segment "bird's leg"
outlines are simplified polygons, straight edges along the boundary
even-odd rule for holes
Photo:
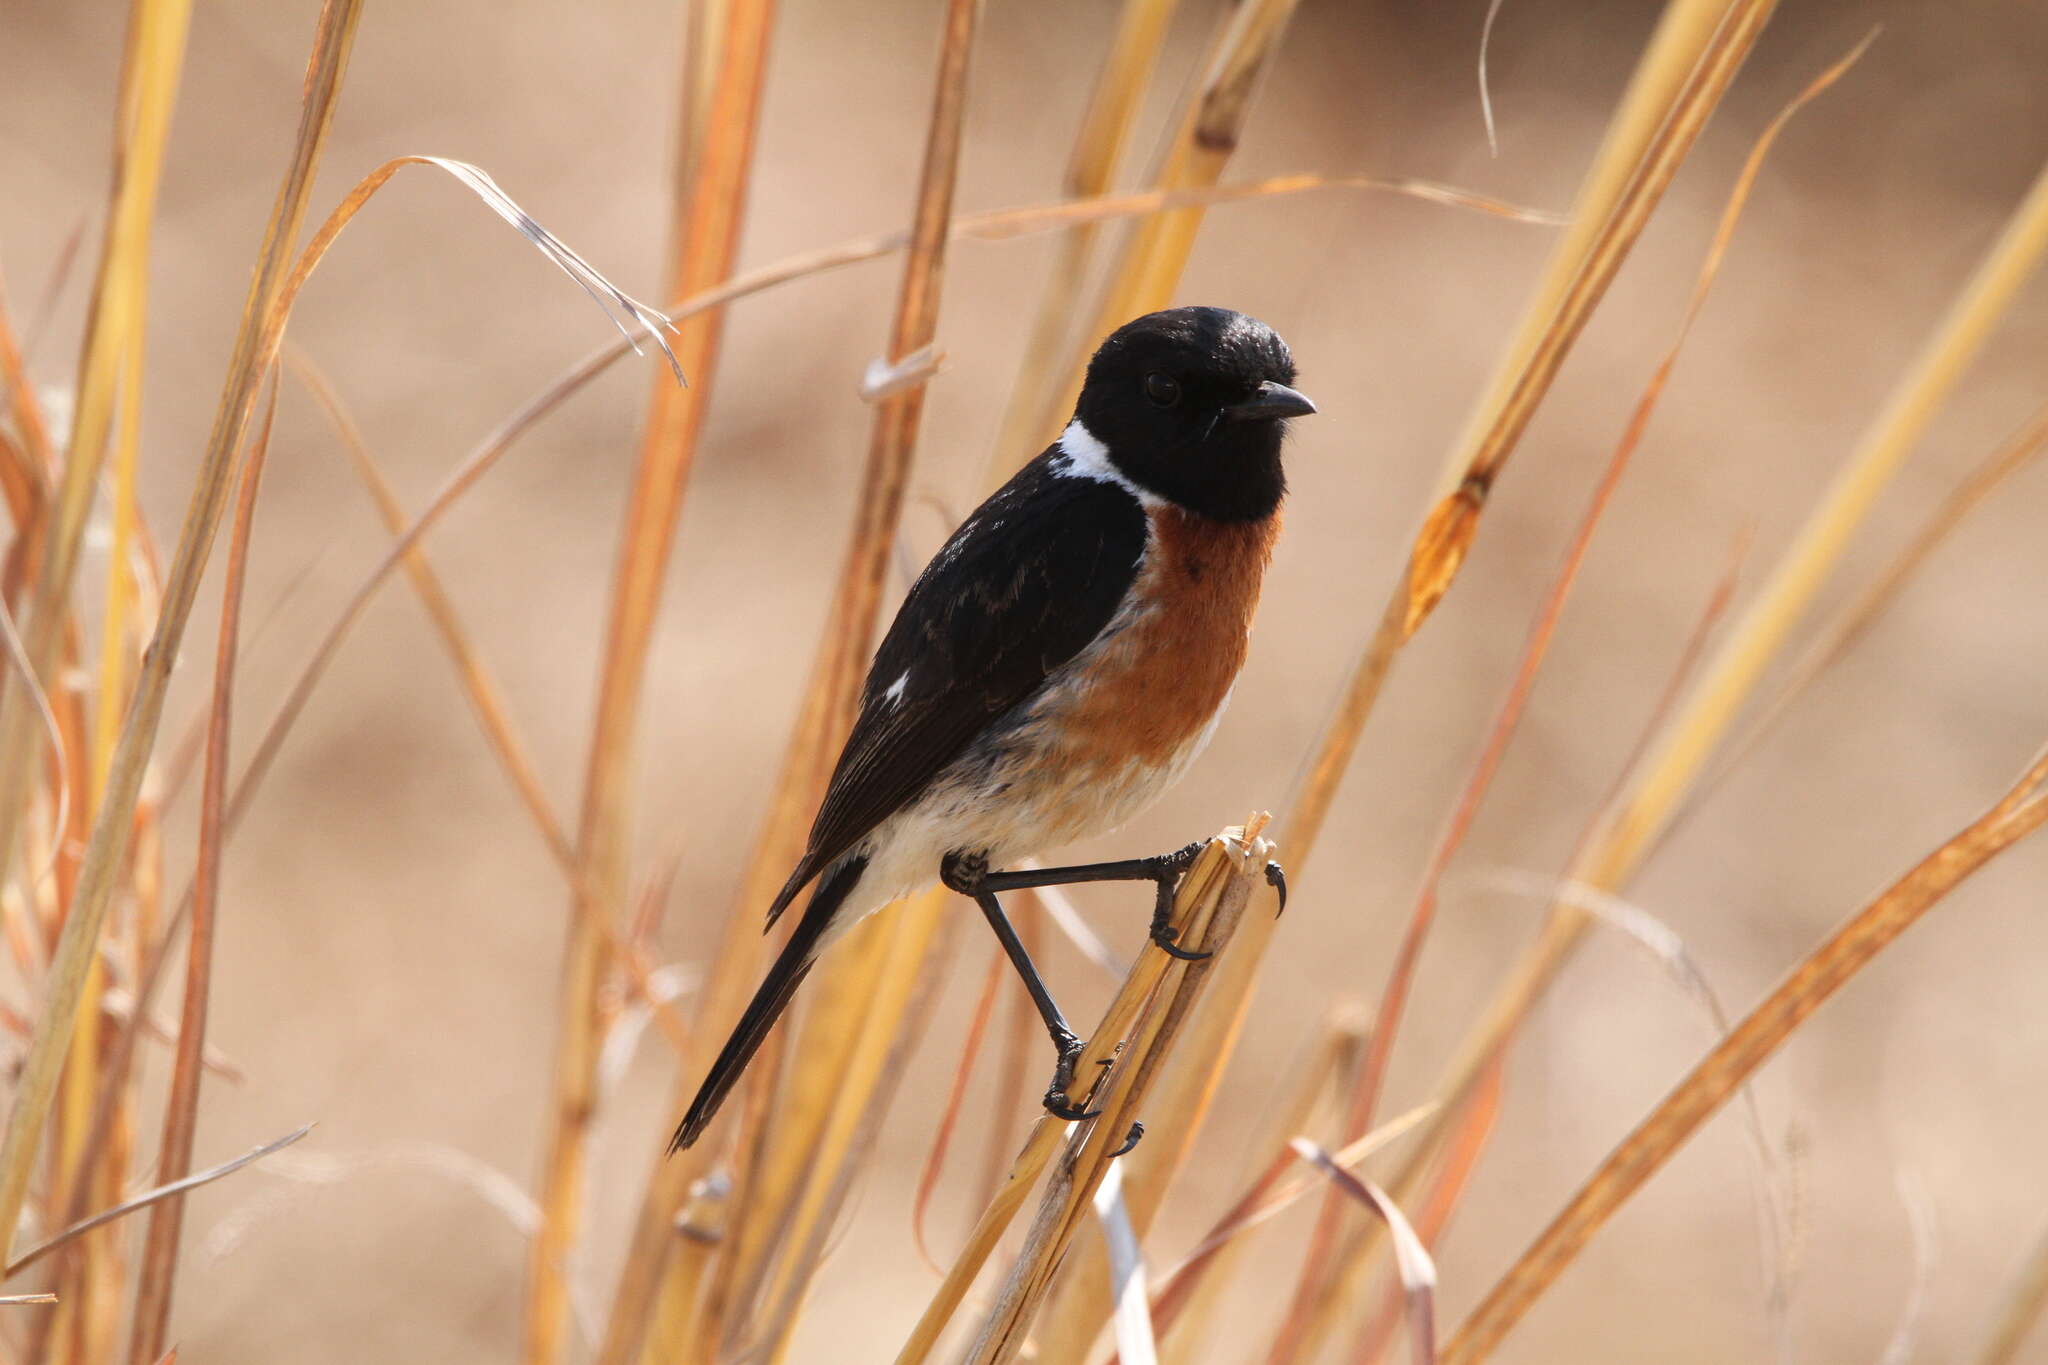
[[[1056,1005],[990,886],[985,857],[955,852],[946,855],[941,864],[941,881],[950,889],[974,899],[982,911],[1042,1017],[1058,1056],[1052,1080],[1043,1098],[1044,1107],[1055,1116],[1070,1122],[1095,1117],[1098,1111],[1084,1111],[1072,1102],[1069,1093],[1073,1084],[1075,1066],[1084,1045]]]
[[[1105,881],[1154,881],[1156,888],[1155,905],[1150,930],[1151,941],[1171,956],[1184,961],[1200,961],[1212,955],[1207,952],[1193,952],[1177,946],[1178,930],[1171,925],[1172,904],[1181,877],[1207,843],[1205,839],[1165,855],[1067,867],[985,873],[982,884],[994,891]]]

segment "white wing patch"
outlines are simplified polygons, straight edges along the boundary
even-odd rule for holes
[[[882,694],[882,700],[893,707],[901,704],[910,678],[911,670],[906,669]]]

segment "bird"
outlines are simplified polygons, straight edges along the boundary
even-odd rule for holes
[[[1161,856],[1061,868],[1014,869],[1016,861],[1122,825],[1173,785],[1212,736],[1240,671],[1286,488],[1281,449],[1289,421],[1318,411],[1299,390],[1290,348],[1263,322],[1224,307],[1190,306],[1149,313],[1114,330],[1091,356],[1072,417],[1056,440],[976,509],[947,540],[912,586],[873,656],[851,732],[837,761],[802,856],[766,912],[769,927],[811,886],[806,907],[672,1136],[671,1153],[696,1143],[827,945],[872,911],[937,882],[976,901],[1037,1006],[1059,1057],[1043,1103],[1058,1118],[1091,1118],[1068,1096],[1081,1046],[1001,909],[1000,891],[1085,881],[1150,880],[1157,885],[1151,939],[1167,952],[1192,960],[1167,923],[1175,884],[1201,843]]]

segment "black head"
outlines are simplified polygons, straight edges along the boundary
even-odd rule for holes
[[[1257,520],[1273,513],[1286,489],[1279,455],[1287,418],[1313,413],[1316,406],[1290,387],[1297,373],[1287,346],[1270,328],[1249,316],[1222,308],[1190,306],[1148,314],[1121,327],[1104,341],[1091,361],[1075,415],[1118,470],[1138,486],[1186,509],[1222,520]]]

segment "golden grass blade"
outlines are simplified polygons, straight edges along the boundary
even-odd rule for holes
[[[214,427],[166,583],[164,599],[78,875],[72,905],[47,979],[44,1008],[10,1109],[5,1138],[0,1141],[0,1245],[11,1246],[50,1102],[75,1024],[80,997],[128,838],[148,756],[155,740],[168,683],[223,507],[232,465],[267,358],[266,335],[275,335],[269,308],[282,289],[284,271],[332,114],[360,9],[360,0],[325,0],[307,75],[302,119],[291,163],[266,230]]]
[[[30,517],[31,502],[22,495],[32,492],[38,500],[48,495],[48,475],[56,466],[56,458],[41,406],[26,370],[23,348],[13,329],[11,316],[5,305],[4,291],[0,291],[0,378],[5,380],[8,408],[30,466],[21,473],[33,482],[26,489],[8,483],[9,506],[17,525],[25,527],[41,519]]]
[[[1736,737],[1728,741],[1710,770],[1695,784],[1682,809],[1671,819],[1670,828],[1680,825],[1691,810],[1697,809],[1770,731],[1812,682],[1853,648],[1886,609],[1896,601],[1929,558],[1990,495],[2048,451],[2048,404],[2044,404],[2011,436],[1965,477],[1946,497],[1876,579],[1831,619],[1787,670],[1783,682]]]
[[[911,936],[923,944],[945,903],[946,893],[935,889],[850,931],[846,943],[834,949],[831,974],[815,973],[797,1029],[787,1032],[778,1070],[759,1087],[760,1108],[748,1112],[740,1141],[746,1152],[735,1173],[733,1215],[711,1296],[722,1307],[712,1336],[723,1354],[735,1353],[753,1334],[754,1307],[775,1298],[774,1287],[803,1241],[796,1230],[805,1206],[836,1180],[818,1181],[819,1168],[833,1164],[830,1147],[836,1136],[842,1148],[852,1133],[852,1114],[840,1102],[836,1082],[842,1069],[853,1070],[849,1087],[864,1094],[883,1077],[863,1060],[880,1056],[888,1035],[877,1035],[870,1008],[891,1024],[910,983],[890,974],[920,961],[900,955],[897,921],[905,911],[928,927]]]
[[[1249,0],[1231,13],[1208,59],[1194,100],[1184,114],[1157,180],[1159,187],[1174,190],[1215,185],[1235,151],[1253,103],[1256,88],[1285,33],[1295,7],[1295,0]],[[1172,299],[1204,216],[1200,207],[1189,207],[1162,213],[1142,223],[1120,259],[1092,334],[1080,339],[1085,346],[1131,317],[1166,306]]]
[[[1299,1137],[1290,1144],[1294,1151],[1326,1174],[1338,1189],[1376,1214],[1388,1228],[1408,1305],[1409,1327],[1416,1365],[1432,1365],[1436,1359],[1434,1297],[1436,1274],[1434,1263],[1418,1235],[1394,1202],[1371,1182],[1350,1173],[1319,1146]]]
[[[2048,750],[2043,751],[1996,805],[1932,853],[1832,933],[1726,1036],[1607,1158],[1562,1211],[1493,1288],[1448,1342],[1441,1357],[1445,1365],[1473,1365],[1484,1359],[1620,1205],[1652,1175],[1821,1004],[1918,919],[1988,861],[2048,821]]]
[[[966,1089],[986,1037],[1006,965],[1000,953],[993,953],[962,1044],[961,1057],[918,1185],[911,1213],[912,1238],[920,1259],[936,1274],[944,1273],[930,1252],[926,1226],[929,1203],[938,1183],[964,1101]]]
[[[309,1134],[315,1125],[308,1123],[282,1136],[228,1161],[154,1188],[94,1215],[74,1223],[20,1256],[5,1268],[5,1278],[11,1278],[82,1235],[133,1213],[222,1178],[294,1144]]]
[[[1382,1002],[1374,1049],[1363,1072],[1350,1132],[1368,1128],[1417,952],[1432,917],[1435,886],[1476,811],[1476,805],[1510,738],[1529,686],[1593,533],[1623,471],[1639,445],[1692,328],[1709,295],[1764,161],[1790,119],[1843,75],[1872,41],[1869,37],[1820,74],[1782,108],[1757,139],[1729,195],[1697,276],[1676,334],[1643,390],[1579,527],[1530,640],[1517,683],[1511,689],[1472,781],[1432,862]],[[1353,1277],[1372,1239],[1353,1235],[1341,1257],[1335,1253],[1338,1205],[1327,1201],[1290,1311],[1267,1359],[1274,1365],[1299,1357],[1310,1325],[1328,1320],[1310,1317],[1310,1305],[1330,1297],[1338,1281]],[[1468,1084],[1481,1060],[1498,1052],[1499,1039],[1490,1035],[1484,1051],[1476,1047],[1467,1052],[1460,1077]],[[1476,518],[1479,502],[1469,503]]]
[[[1661,359],[1595,487],[1530,628],[1518,665],[1465,787],[1424,872],[1422,884],[1382,992],[1369,1047],[1343,1131],[1351,1136],[1369,1131],[1422,948],[1433,922],[1441,880],[1473,823],[1514,736],[1595,533],[1633,457],[1685,343],[1713,285],[1763,159],[1790,117],[1841,75],[1863,50],[1861,45],[1783,109],[1758,140],[1733,190],[1694,286],[1674,340]],[[1333,1190],[1318,1221],[1294,1300],[1272,1359],[1286,1359],[1293,1350],[1286,1334],[1308,1321],[1309,1305],[1327,1292],[1333,1269],[1330,1259],[1342,1206]],[[1479,502],[1453,499],[1476,515]]]
[[[880,923],[887,943],[856,1029],[857,1045],[842,1049],[842,1078],[816,1149],[817,1159],[781,1237],[782,1249],[761,1315],[760,1347],[773,1362],[787,1358],[799,1308],[827,1249],[827,1239],[905,1069],[907,1060],[929,1019],[928,998],[938,982],[933,963],[943,956],[941,929],[957,925],[948,894],[937,889],[898,909]],[[796,1051],[798,1063],[820,1054],[807,1016],[806,1046]],[[800,1093],[807,1080],[801,1067],[793,1068],[791,1089]]]
[[[404,554],[403,565],[447,652],[478,721],[503,770],[558,864],[568,870],[576,865],[567,832],[544,789],[524,741],[520,738],[498,685],[474,645],[440,579],[422,551],[415,545]],[[286,362],[305,385],[338,433],[354,467],[391,535],[402,535],[406,527],[406,515],[396,493],[369,452],[361,433],[323,372],[296,348],[286,347]]]
[[[1445,1154],[1415,1222],[1424,1245],[1433,1247],[1440,1239],[1493,1130],[1499,1112],[1504,1070],[1502,1059],[1497,1057],[1485,1072],[1445,1146]],[[1377,1365],[1391,1346],[1403,1317],[1404,1296],[1398,1283],[1389,1284],[1377,1314],[1366,1320],[1349,1358],[1363,1365]]]
[[[1665,9],[1605,132],[1559,240],[1509,344],[1459,440],[1447,454],[1438,492],[1446,495],[1474,473],[1490,480],[1511,452],[1542,391],[1530,392],[1532,377],[1559,363],[1606,285],[1593,277],[1604,268],[1611,278],[1641,225],[1624,226],[1632,214],[1648,215],[1669,176],[1683,159],[1774,7],[1735,0],[1672,0]],[[1548,375],[1535,383],[1547,388]]]
[[[1606,891],[1619,891],[1658,839],[1712,751],[1876,494],[1957,377],[1967,354],[1972,352],[2048,244],[2048,170],[2044,172],[2011,221],[1834,485],[1780,561],[1777,570],[1661,735],[1600,836],[1575,860],[1568,879]],[[1453,1063],[1439,1095],[1454,1096],[1468,1089],[1480,1065],[1516,1027],[1570,953],[1587,925],[1586,913],[1560,904]]]
[[[258,283],[269,291],[261,332],[242,339],[267,364],[278,349],[286,319],[298,293],[348,222],[399,169],[413,164],[434,165],[456,177],[500,216],[517,228],[596,299],[646,328],[674,366],[677,362],[661,332],[666,320],[607,282],[577,254],[536,223],[477,168],[438,157],[402,157],[387,163],[358,184],[314,235],[289,277],[278,284],[261,275]],[[237,823],[255,784],[249,778],[261,775],[287,722],[274,725],[228,805],[225,828],[231,829]],[[281,239],[280,253],[296,233],[298,218],[303,213],[303,183],[288,183],[294,215],[289,234],[272,233]],[[230,413],[225,399],[221,421],[246,422],[246,405]],[[160,716],[161,694],[152,703],[151,727]],[[305,699],[303,689],[288,706],[293,715]],[[190,608],[189,592],[178,612],[179,624]],[[221,484],[207,496],[215,497],[224,491],[224,470]],[[217,523],[217,502],[209,515]],[[336,77],[322,75],[323,85]],[[137,783],[142,759],[137,756]],[[194,569],[191,580],[195,589],[197,573]],[[251,309],[256,307],[256,296],[252,294]],[[198,552],[203,567],[204,547]],[[634,344],[627,333],[626,346]]]
[[[1065,1126],[1045,1114],[1034,1121],[1023,1147],[999,1189],[979,1217],[959,1255],[898,1356],[896,1365],[922,1365],[932,1359],[944,1330],[1058,1148]],[[1157,982],[1147,981],[1145,990]],[[1122,1000],[1111,1006],[1113,1013]]]
[[[140,394],[150,231],[189,21],[189,0],[134,0],[124,42],[116,121],[113,188],[78,369],[72,423],[56,498],[24,540],[36,563],[24,645],[45,692],[78,663],[81,627],[72,617],[72,589],[110,435],[122,446],[124,463],[131,463]],[[94,1104],[106,971],[96,960],[86,968],[53,1130],[53,1172],[58,1189],[95,1197],[116,1187],[119,1172],[82,1161]],[[38,1318],[28,1351],[37,1361],[54,1334],[71,1356],[102,1356],[113,1348],[124,1272],[106,1238],[84,1243],[59,1264],[60,1312]],[[24,709],[24,689],[0,675],[0,862],[3,877],[35,776],[33,729]],[[60,787],[96,802],[111,753],[121,684],[118,673],[102,679],[104,725],[89,735],[79,697],[66,695],[60,705],[75,765],[59,760]],[[53,826],[52,860],[82,842],[83,831],[60,819]],[[118,575],[114,575],[107,615],[114,622],[125,603]],[[68,900],[74,887],[66,874],[56,887],[60,902]]]
[[[22,348],[24,356],[32,356],[39,343],[46,334],[55,315],[62,296],[68,285],[92,220],[90,211],[82,211],[66,234],[43,282],[39,296],[29,315]]]
[[[696,386],[682,389],[657,380],[620,537],[576,844],[579,871],[565,956],[547,1150],[541,1183],[542,1227],[531,1249],[523,1358],[531,1365],[548,1365],[566,1355],[569,1314],[567,1264],[581,1221],[583,1166],[603,1036],[598,995],[608,961],[606,925],[615,923],[625,903],[630,853],[630,773],[646,662],[676,521],[708,405],[723,328],[723,312],[707,310],[678,326],[675,343]],[[724,8],[717,72],[697,118],[684,108],[686,163],[693,175],[672,238],[671,293],[695,293],[723,283],[731,273],[750,182],[774,0],[734,0]],[[629,1262],[625,1280],[633,1282],[643,1269]]]
[[[855,1117],[868,1112],[883,1074],[860,1060],[882,1055],[913,997],[910,981],[892,980],[882,970],[919,972],[947,894],[937,890],[883,913],[871,936],[877,958],[864,963],[849,944],[826,958],[813,975],[800,1045],[793,1048],[752,1168],[739,1183],[738,1226],[711,1296],[728,1316],[712,1326],[714,1339],[734,1340],[748,1306],[764,1294],[770,1303],[799,1293],[815,1270],[823,1225],[836,1210]],[[879,398],[849,545],[805,707],[817,711],[816,742],[794,772],[801,802],[778,801],[779,810],[799,817],[763,839],[763,850],[799,841],[854,716],[898,531],[927,393],[922,380]],[[945,15],[908,257],[883,365],[893,371],[932,346],[935,338],[967,106],[969,64],[978,14],[976,0],[950,0]],[[851,1013],[837,1028],[828,1024],[834,1000]],[[778,855],[773,873],[778,879],[790,858]]]
[[[2048,1305],[2048,1232],[2039,1238],[2010,1284],[1984,1345],[1973,1358],[1974,1365],[2011,1365],[2019,1359],[2019,1351]]]
[[[1496,1038],[1494,1050],[1455,1070],[1456,1083],[1444,1089],[1459,1115],[1448,1135],[1428,1132],[1396,1176],[1391,1188],[1405,1202],[1414,1201],[1433,1165],[1439,1167],[1434,1189],[1420,1205],[1424,1241],[1435,1240],[1493,1128],[1509,1028]],[[1628,757],[1618,766],[1615,781],[1597,806],[1568,864],[1576,867],[1610,815],[1621,804],[1642,757],[1671,714],[1732,597],[1741,558],[1747,547],[1747,535],[1737,539],[1723,572],[1695,623]],[[1365,1291],[1372,1266],[1372,1227],[1347,1237],[1340,1270],[1315,1311],[1307,1339],[1319,1340]],[[1395,1303],[1366,1323],[1357,1359],[1371,1359],[1391,1341],[1400,1304]],[[1438,1146],[1449,1148],[1440,1163]]]
[[[1245,843],[1234,830],[1210,842],[1185,876],[1176,897],[1175,916],[1184,938],[1214,956],[1202,961],[1155,965],[1162,954],[1143,954],[1132,979],[1156,972],[1158,987],[1145,993],[1141,1008],[1122,1030],[1123,1045],[1086,1103],[1101,1115],[1078,1129],[1050,1171],[1037,1214],[966,1357],[972,1365],[996,1365],[1014,1359],[1074,1235],[1085,1216],[1113,1152],[1123,1145],[1167,1057],[1178,1043],[1209,975],[1229,959],[1233,937],[1254,898],[1263,906],[1278,904],[1263,875],[1272,847],[1254,834]],[[1098,1032],[1076,1071],[1081,1075],[1103,1050],[1104,1037]]]
[[[1128,1124],[1119,1127],[1105,1100],[1133,1070],[1134,1061],[1147,1047],[1136,1024],[1160,1022],[1152,1009],[1162,989],[1176,990],[1185,983],[1184,964],[1161,953],[1140,953],[1089,1039],[1074,1071],[1078,1077],[1098,1076],[1091,1093],[1078,1103],[1103,1115],[1082,1127],[1039,1114],[1002,1186],[986,1208],[896,1360],[898,1365],[922,1365],[930,1359],[954,1314],[1065,1136],[1071,1139],[1059,1168],[1071,1175],[1086,1150],[1099,1178],[1102,1157],[1124,1138]],[[1236,840],[1237,831],[1228,831],[1212,840],[1182,880],[1173,911],[1181,942],[1200,941],[1205,950],[1222,947],[1222,939],[1207,940],[1205,925],[1232,929],[1243,918],[1241,901],[1228,922],[1216,919],[1217,906],[1235,900],[1238,877],[1229,869],[1255,850],[1263,868],[1264,841],[1248,846]],[[1194,965],[1212,970],[1217,957]],[[1079,1194],[1081,1208],[1089,1195]]]
[[[175,1185],[190,1172],[207,1023],[222,853],[233,691],[245,581],[256,500],[268,454],[280,380],[273,367],[264,417],[250,449],[244,458],[228,546],[203,773],[195,879],[185,983],[174,1066],[166,1102],[158,1167],[159,1179]],[[174,1196],[156,1204],[151,1213],[139,1277],[129,1356],[131,1365],[143,1365],[161,1355],[167,1333],[184,1207],[183,1198]]]
[[[69,827],[72,795],[68,769],[60,763],[65,747],[61,725],[44,688],[35,673],[24,643],[4,600],[0,600],[0,635],[4,640],[8,662],[20,685],[27,689],[51,754],[58,758],[56,811],[53,822],[57,829]],[[45,865],[36,871],[34,881],[41,882],[54,873],[58,851],[53,847]]]
[[[1063,395],[1063,357],[1072,343],[1073,301],[1080,297],[1098,234],[1093,224],[1082,224],[1065,234],[1044,290],[982,482],[991,486],[1031,455],[1064,414],[1050,410]],[[1178,0],[1124,0],[1116,32],[1071,153],[1064,182],[1066,194],[1077,199],[1105,194],[1121,159]]]
[[[1574,206],[1571,227],[1562,235],[1509,349],[1447,461],[1444,490],[1426,518],[1409,560],[1286,811],[1285,836],[1298,871],[1307,861],[1395,656],[1446,592],[1474,536],[1486,497],[1575,340],[1743,61],[1773,8],[1772,0],[1671,0],[1615,113]]]
[[[50,518],[37,537],[39,556],[24,634],[28,655],[47,688],[66,629],[80,552],[109,437],[115,425],[126,362],[136,352],[147,290],[149,247],[172,110],[181,73],[191,0],[133,0],[124,52],[107,231],[102,244],[79,367],[71,433]],[[35,743],[33,718],[19,688],[0,681],[0,877],[6,871],[36,765],[27,759]],[[17,390],[18,411],[26,398]]]
[[[1516,732],[1594,536],[1638,446],[1651,404],[1661,390],[1705,292],[1701,289],[1682,325],[1680,341],[1667,353],[1628,432],[1609,458],[1530,626],[1520,658],[1472,770],[1425,869],[1421,885],[1381,995],[1366,1054],[1343,1131],[1354,1136],[1370,1129],[1424,942],[1433,923],[1442,879],[1472,826]],[[1337,1206],[1332,1198],[1316,1240],[1328,1244]]]
[[[2004,230],[1799,533],[1730,640],[1711,665],[1650,763],[1652,773],[1616,841],[1635,842],[1666,818],[1785,639],[1883,487],[1889,482],[2015,295],[2048,252],[2048,167],[2044,167]]]
[[[1273,1193],[1294,1163],[1284,1146],[1290,1136],[1316,1130],[1319,1116],[1334,1104],[1343,1079],[1355,1069],[1365,1038],[1366,1017],[1355,1005],[1348,1003],[1336,1007],[1325,1021],[1318,1042],[1287,1089],[1288,1098],[1275,1109],[1267,1130],[1252,1150],[1276,1152],[1264,1168],[1214,1222],[1179,1263],[1156,1275],[1151,1313],[1167,1359],[1181,1360],[1201,1338],[1202,1328],[1221,1301],[1230,1281],[1229,1271],[1251,1243],[1239,1235],[1278,1212]]]
[[[1219,1276],[1202,1274],[1224,1253],[1241,1246],[1240,1235],[1265,1223],[1322,1187],[1322,1181],[1309,1177],[1282,1184],[1287,1171],[1295,1165],[1295,1155],[1287,1141],[1280,1144],[1287,1160],[1274,1163],[1255,1181],[1253,1186],[1181,1261],[1156,1278],[1164,1290],[1155,1304],[1173,1305],[1172,1291],[1177,1287],[1220,1282]],[[1370,1156],[1415,1130],[1437,1110],[1432,1102],[1412,1109],[1385,1122],[1378,1129],[1328,1155],[1336,1164],[1348,1170],[1357,1168]],[[1173,1323],[1185,1322],[1188,1313],[1176,1313]]]
[[[94,799],[104,785],[106,769],[116,742],[132,656],[139,654],[140,640],[132,640],[131,622],[137,592],[132,565],[133,546],[139,516],[136,491],[143,364],[143,327],[131,330],[124,350],[115,441],[111,530],[95,704],[91,774]]]
[[[1170,1186],[1187,1160],[1231,1058],[1250,1007],[1260,969],[1279,926],[1279,915],[1256,915],[1238,928],[1230,958],[1216,966],[1175,1051],[1167,1057],[1145,1109],[1154,1134],[1125,1160],[1125,1200],[1138,1236],[1147,1235]],[[1069,1253],[1073,1265],[1042,1317],[1037,1339],[1049,1358],[1080,1357],[1099,1331],[1111,1308],[1105,1290],[1110,1281],[1099,1241],[1090,1238]]]
[[[569,271],[588,292],[623,302],[616,305],[628,318],[653,320],[650,333],[675,364],[657,325],[661,317],[597,275],[578,255],[535,222],[480,170],[439,157],[407,156],[388,161],[357,183],[312,237],[271,305],[269,322],[257,345],[267,364],[278,353],[286,320],[298,295],[347,225],[398,171],[410,165],[431,165],[451,173],[558,264],[572,259],[579,267]],[[223,828],[226,835],[234,833],[317,681],[380,583],[404,562],[430,524],[476,481],[511,440],[573,391],[573,386],[549,393],[520,412],[461,467],[347,605],[288,694],[228,797]],[[620,954],[633,982],[673,1041],[683,1029],[672,1006],[647,988],[650,967],[641,953],[629,947]],[[138,997],[144,1006],[152,998],[168,944],[190,909],[193,895],[188,887],[164,933],[160,947],[138,973]],[[126,1029],[116,1044],[110,1062],[110,1074],[123,1079],[132,1053],[133,1029]],[[99,1144],[113,1119],[104,1096],[93,1123],[91,1145]],[[620,343],[613,358],[634,348],[630,337]],[[138,539],[147,557],[147,538],[138,526]],[[608,936],[616,937],[608,921],[603,927]]]
[[[1181,114],[1154,189],[1171,194],[1214,187],[1234,154],[1258,84],[1290,21],[1297,0],[1247,0],[1227,13],[1208,54],[1193,97]],[[1191,204],[1154,213],[1138,225],[1112,268],[1090,326],[1069,339],[1072,348],[1058,383],[1034,415],[1040,424],[1024,447],[1048,443],[1073,405],[1088,358],[1099,339],[1132,318],[1167,306],[1172,300],[1203,219],[1202,206]]]

